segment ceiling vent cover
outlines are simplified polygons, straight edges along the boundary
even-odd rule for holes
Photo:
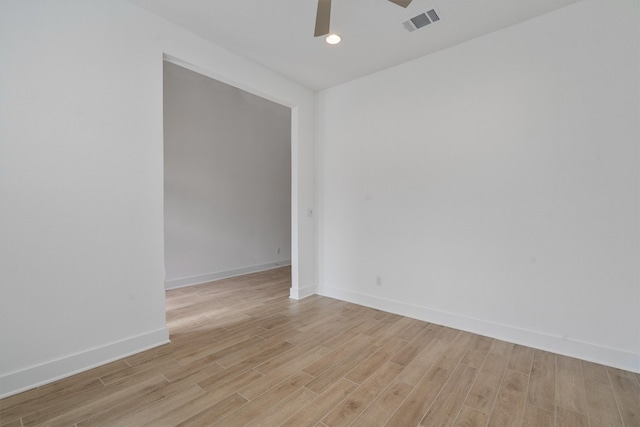
[[[435,22],[440,21],[440,17],[433,9],[426,12],[416,16],[402,23],[404,27],[407,31],[411,32],[424,27],[430,24]]]

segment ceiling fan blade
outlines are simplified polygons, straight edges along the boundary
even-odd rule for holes
[[[331,0],[318,0],[318,4],[314,37],[316,37],[328,34],[330,31],[330,20]]]
[[[388,0],[391,2],[400,6],[404,8],[408,7],[412,1],[413,0]]]

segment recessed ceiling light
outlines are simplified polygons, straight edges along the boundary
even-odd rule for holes
[[[341,42],[341,37],[337,34],[329,34],[325,39],[326,43],[334,45],[337,44]]]

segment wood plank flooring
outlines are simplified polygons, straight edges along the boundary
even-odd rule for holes
[[[289,300],[290,268],[273,270],[167,292],[167,320],[171,333],[171,343],[27,392],[0,400],[0,424],[4,426],[303,426],[609,426],[640,427],[640,375],[473,334],[319,296],[297,301]]]

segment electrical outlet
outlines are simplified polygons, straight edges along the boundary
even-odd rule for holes
[[[376,285],[378,286],[382,286],[382,280],[380,276],[377,276],[376,279]]]
[[[281,249],[279,248],[276,249],[276,254],[280,254],[281,253]]]

